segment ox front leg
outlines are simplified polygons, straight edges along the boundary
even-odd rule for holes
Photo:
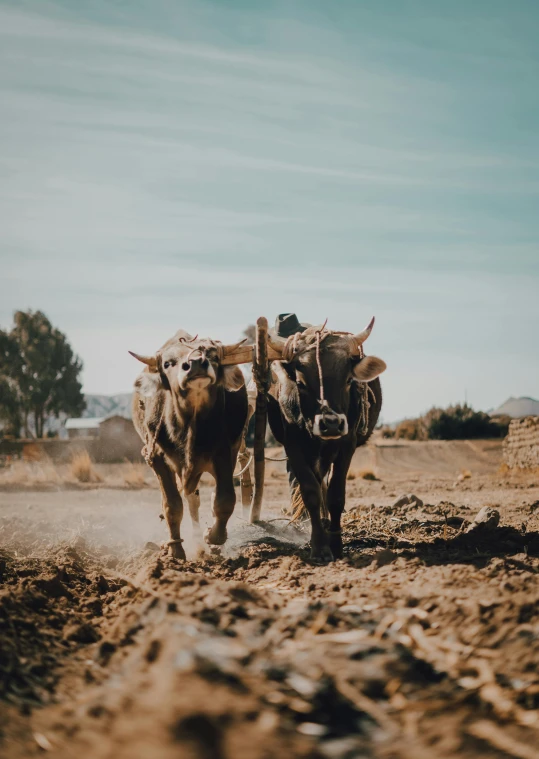
[[[329,513],[330,522],[329,535],[331,549],[335,558],[342,558],[343,552],[341,520],[343,510],[344,511],[346,495],[346,478],[354,451],[354,448],[349,451],[343,452],[334,464],[330,482],[327,491],[327,509]]]
[[[322,488],[312,469],[300,459],[294,460],[288,453],[291,468],[299,483],[302,498],[311,520],[311,560],[319,562],[333,561],[333,555],[330,547],[329,538],[322,521],[322,513],[324,501]]]
[[[204,537],[207,543],[213,545],[223,545],[227,539],[227,523],[234,510],[236,499],[236,495],[233,480],[233,469],[227,456],[227,461],[214,462],[216,489],[212,504],[212,510],[214,521],[212,527],[207,530]]]
[[[192,526],[193,537],[198,544],[202,538],[202,534],[199,519],[200,497],[198,487],[193,493],[187,496],[188,503]]]
[[[186,556],[184,551],[180,534],[180,529],[183,513],[183,503],[177,486],[175,474],[168,466],[162,456],[156,456],[153,462],[153,468],[160,485],[162,496],[162,502],[164,515],[169,529],[170,539],[168,542],[168,550],[170,555],[175,558],[185,560]]]

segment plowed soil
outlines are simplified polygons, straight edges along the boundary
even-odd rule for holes
[[[266,759],[303,756],[311,759],[480,757],[538,757],[539,738],[539,477],[500,473],[500,447],[497,443],[380,444],[358,452],[348,483],[344,559],[322,567],[309,563],[307,524],[289,525],[281,510],[287,505],[287,481],[283,463],[269,463],[262,526],[247,525],[238,506],[227,546],[219,555],[201,551],[189,541],[187,562],[171,560],[159,545],[166,537],[156,489],[132,490],[0,491],[0,756],[15,759],[37,756],[130,759]],[[500,512],[500,524],[470,529],[475,516],[484,505]],[[208,520],[210,484],[202,488],[203,522]],[[374,470],[378,480],[363,480],[366,466]],[[185,516],[185,536],[190,536],[189,516]]]

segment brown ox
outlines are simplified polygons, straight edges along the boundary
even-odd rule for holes
[[[241,347],[241,343],[227,346],[209,339],[197,339],[180,329],[154,356],[147,357],[130,354],[148,366],[136,379],[133,401],[133,418],[135,426],[145,445],[144,451],[146,459],[158,478],[162,493],[163,510],[170,533],[169,553],[176,558],[185,559],[180,530],[183,512],[183,505],[176,476],[188,501],[194,532],[200,534],[198,484],[203,471],[214,476],[216,485],[213,502],[214,523],[204,536],[208,543],[222,545],[227,539],[227,522],[233,511],[236,499],[233,474],[248,412],[247,395],[242,372],[236,364],[251,361],[251,347]]]

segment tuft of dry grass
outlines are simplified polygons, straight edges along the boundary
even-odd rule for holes
[[[378,479],[373,471],[369,469],[363,469],[359,471],[359,477],[365,480],[375,481],[379,480]]]
[[[102,479],[95,469],[91,458],[87,450],[82,450],[75,453],[72,458],[70,470],[73,477],[78,481],[82,483],[97,483],[102,481]]]
[[[39,462],[14,461],[8,468],[2,472],[1,480],[2,484],[17,486],[61,484],[61,478],[52,462],[47,460]]]
[[[379,481],[375,474],[373,470],[369,469],[362,469],[358,470],[354,469],[350,469],[347,474],[347,480],[353,480],[357,478],[372,481]]]
[[[146,465],[131,463],[125,471],[124,478],[125,485],[129,488],[136,489],[140,489],[146,486],[145,477],[147,470]]]
[[[472,474],[470,470],[464,469],[460,472],[460,473],[457,478],[457,482],[461,482],[472,477]]]

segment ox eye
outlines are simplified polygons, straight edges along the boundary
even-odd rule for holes
[[[164,369],[168,369],[169,367],[174,366],[175,362],[176,361],[170,360],[164,362]]]
[[[297,378],[296,383],[299,389],[306,389],[306,383],[302,380]]]

